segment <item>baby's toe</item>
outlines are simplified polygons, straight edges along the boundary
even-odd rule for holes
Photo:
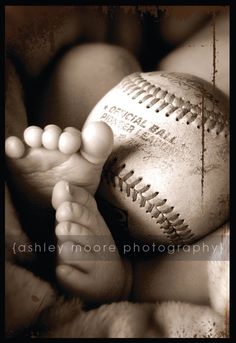
[[[71,201],[76,202],[82,205],[86,206],[92,210],[92,211],[97,210],[97,207],[95,199],[90,195],[90,193],[83,188],[78,186],[76,186],[66,181],[62,180],[58,182],[57,182],[53,189],[52,196],[52,204],[54,208],[55,209],[56,209],[63,203],[67,201]]]
[[[24,140],[27,145],[33,148],[40,148],[42,145],[42,139],[43,129],[37,126],[30,126],[26,128],[24,132]]]
[[[79,149],[81,145],[81,132],[78,130],[72,127],[67,127],[64,131],[60,136],[58,144],[58,149],[64,154],[71,154],[76,153]]]
[[[80,152],[81,152],[82,156],[92,163],[97,164],[104,163],[111,152],[113,147],[113,133],[110,127],[105,123],[101,121],[97,121],[95,122],[91,122],[84,127],[82,131],[82,144]]]
[[[42,135],[42,144],[46,149],[51,150],[56,150],[58,149],[58,145],[60,134],[61,136],[62,131],[57,125],[51,124],[52,125],[47,125],[44,129]]]
[[[94,230],[98,224],[97,221],[97,215],[85,206],[78,203],[69,201],[66,201],[59,205],[59,206],[56,211],[56,220],[59,222],[66,222],[64,221],[72,222],[76,223],[89,228],[89,229]]]
[[[91,243],[91,239],[93,236],[92,232],[87,228],[86,227],[76,223],[70,222],[66,221],[68,222],[62,222],[58,223],[55,229],[55,232],[59,242],[65,242],[71,240],[76,243],[84,245],[89,243],[90,245]]]
[[[5,142],[5,152],[7,156],[13,159],[17,159],[22,158],[25,152],[25,147],[23,143],[19,138],[14,136],[11,136],[7,138]]]

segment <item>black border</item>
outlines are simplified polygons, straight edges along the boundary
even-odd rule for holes
[[[234,256],[236,248],[235,249],[234,217],[235,211],[233,208],[233,184],[235,172],[233,165],[233,140],[235,133],[233,123],[235,119],[234,112],[234,103],[232,99],[234,96],[233,87],[234,89],[234,81],[233,77],[235,56],[233,53],[233,31],[234,33],[233,27],[235,23],[235,16],[232,14],[236,13],[234,5],[229,1],[201,1],[197,0],[185,1],[141,1],[134,3],[134,1],[113,1],[111,6],[111,1],[93,1],[89,0],[77,1],[58,1],[55,3],[51,1],[14,1],[4,1],[1,5],[1,27],[2,25],[1,35],[2,53],[0,54],[2,75],[1,82],[2,80],[1,113],[2,125],[0,125],[2,141],[1,148],[2,157],[1,172],[3,183],[1,183],[2,199],[4,198],[5,161],[4,154],[4,117],[3,115],[5,106],[4,99],[5,78],[4,55],[3,51],[5,51],[5,14],[4,7],[8,5],[12,6],[16,5],[21,6],[44,5],[48,5],[52,6],[57,5],[106,5],[112,8],[112,6],[135,5],[153,5],[157,6],[164,5],[190,5],[209,5],[230,6],[230,48],[230,71],[230,112],[232,113],[230,117],[230,132],[231,136],[230,141],[230,154],[231,158],[230,171],[230,179],[231,187],[230,200],[231,204],[230,217],[231,227],[230,250],[231,257],[230,262],[230,315],[230,340],[235,336],[235,321],[234,317],[235,303],[235,298],[234,291],[236,288],[233,284],[234,280],[233,270],[236,259]],[[1,252],[2,266],[1,271],[3,272],[1,298],[1,320],[3,337],[1,338],[5,340],[4,331],[4,296],[5,292],[4,281],[4,264],[5,260],[4,251],[4,242],[5,238],[3,229],[4,225],[4,200],[3,199],[1,208],[3,212],[1,216]],[[32,340],[27,337],[23,339],[15,338],[9,340],[18,341],[20,340],[25,341]],[[108,340],[104,338],[98,339],[92,339],[88,338],[84,340],[101,341]],[[72,338],[70,339],[52,339],[58,341],[66,341],[75,340]],[[137,339],[126,339],[129,340],[142,340],[142,338]],[[43,338],[33,338],[38,341]],[[113,339],[117,341],[121,339]],[[173,339],[177,341],[181,339]],[[169,340],[167,337],[165,340]],[[124,339],[121,340],[123,343]]]

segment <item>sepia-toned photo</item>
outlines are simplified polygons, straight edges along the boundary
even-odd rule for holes
[[[6,166],[5,189],[5,338],[228,338],[230,313],[229,278],[230,257],[229,188],[230,133],[229,120],[229,44],[230,6],[181,6],[155,5],[5,5],[5,156]]]

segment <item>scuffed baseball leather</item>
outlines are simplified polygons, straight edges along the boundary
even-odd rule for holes
[[[109,124],[114,133],[114,148],[103,173],[99,194],[121,211],[127,216],[128,228],[133,236],[146,241],[154,241],[167,244],[171,243],[178,244],[190,243],[204,236],[224,223],[228,217],[229,179],[229,155],[228,100],[208,82],[188,74],[160,72],[150,72],[148,73],[134,73],[124,78],[120,83],[104,96],[94,108],[86,121],[101,120]]]

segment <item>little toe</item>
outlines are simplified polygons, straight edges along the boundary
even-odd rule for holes
[[[93,211],[97,210],[96,200],[92,197],[90,193],[83,188],[72,184],[66,181],[62,180],[58,182],[57,182],[53,189],[52,196],[52,205],[56,210],[63,202],[70,201],[76,202],[89,208]]]
[[[82,143],[80,152],[82,156],[90,162],[96,164],[104,163],[111,152],[113,147],[113,133],[110,127],[105,123],[101,121],[94,121],[96,122],[91,122],[84,126],[82,133]]]
[[[13,159],[19,159],[23,157],[25,152],[25,147],[23,143],[19,138],[14,136],[9,136],[5,141],[5,152],[7,156]]]
[[[27,145],[33,148],[38,148],[42,146],[42,139],[43,129],[37,126],[30,126],[26,128],[24,132],[24,140]]]
[[[61,135],[60,134],[58,145],[58,149],[64,154],[72,154],[76,153],[79,149],[81,145],[81,132],[78,130],[72,127],[67,127]]]
[[[42,134],[42,144],[46,149],[51,150],[57,150],[58,148],[59,137],[60,137],[62,130],[56,125],[50,124],[52,125],[47,125],[44,129],[43,133]]]

